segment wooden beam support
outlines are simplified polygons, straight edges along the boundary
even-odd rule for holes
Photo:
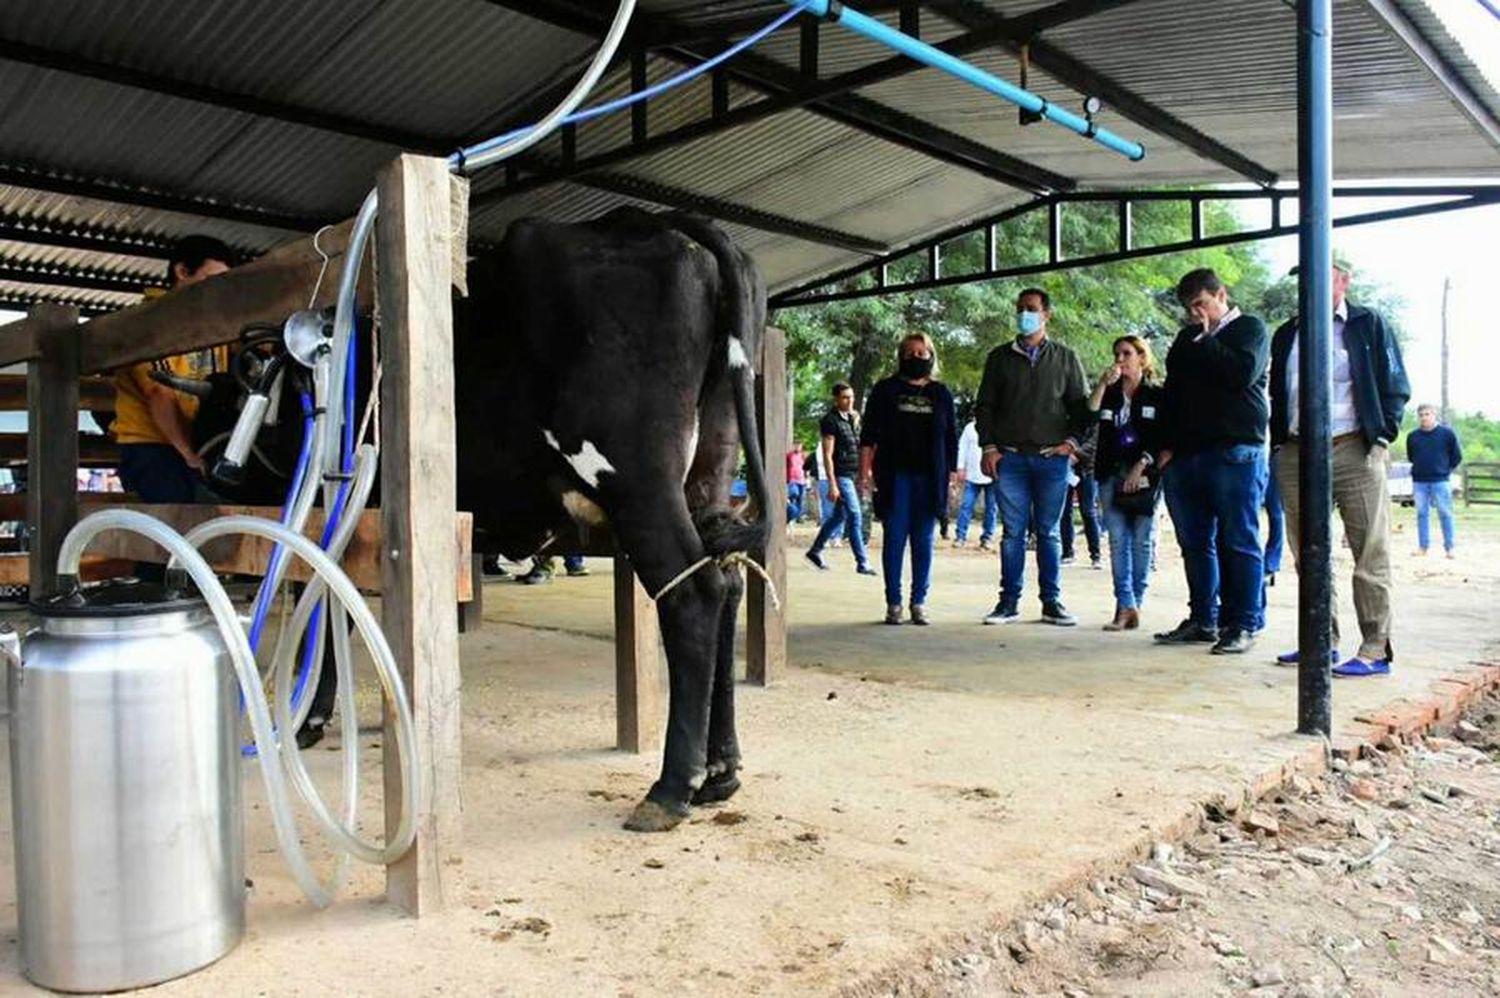
[[[41,355],[28,366],[28,475],[26,506],[30,537],[29,582],[32,598],[41,598],[55,592],[58,553],[64,537],[78,520],[77,485],[78,452],[79,338],[78,311],[70,307],[44,304],[31,309],[27,319]]]
[[[92,320],[82,344],[81,367],[84,373],[102,373],[129,364],[235,341],[247,324],[254,322],[280,322],[293,312],[307,307],[323,264],[310,236],[301,236],[256,260],[224,274],[139,305]],[[327,230],[318,241],[331,260],[318,291],[315,308],[334,303],[340,270],[351,224],[346,222]],[[0,364],[12,362],[0,340]],[[369,302],[367,283],[362,280],[362,301]]]
[[[761,512],[770,523],[766,548],[751,554],[763,565],[783,603],[779,609],[772,603],[766,582],[752,572],[747,579],[747,680],[760,686],[770,685],[784,673],[786,662],[786,529],[785,525],[786,455],[790,448],[790,435],[785,333],[779,329],[768,326],[763,337],[760,368],[756,386],[758,417],[761,439],[750,444],[761,446],[772,507]]]
[[[113,411],[115,403],[115,388],[111,379],[99,377],[79,378],[79,402],[81,410],[102,411]],[[27,398],[27,379],[25,375],[0,375],[0,411],[26,411],[28,407]],[[4,334],[4,326],[0,331],[0,337]]]
[[[135,501],[133,496],[117,493],[79,493],[76,498],[81,516],[103,509],[131,509],[148,514],[183,534],[208,520],[227,515],[246,515],[277,521],[282,513],[279,507],[193,504],[152,504]],[[383,583],[381,563],[385,549],[382,538],[381,510],[365,509],[339,565],[360,590],[379,591]],[[204,547],[204,555],[217,573],[264,576],[275,542],[259,537],[237,536],[219,539]],[[166,562],[165,552],[149,539],[125,532],[107,532],[90,544],[90,552],[133,562]],[[472,513],[460,512],[455,517],[452,545],[458,563],[454,581],[457,602],[462,605],[475,597],[475,587],[472,566]],[[0,521],[26,518],[15,506],[21,495],[0,495]],[[324,512],[321,508],[311,511],[304,533],[312,540],[318,540],[324,526]],[[292,581],[309,581],[311,573],[300,559],[291,560],[286,575]]]
[[[381,383],[383,566],[383,626],[412,703],[416,725],[414,750],[421,779],[416,802],[416,840],[407,854],[387,868],[387,896],[394,904],[413,915],[431,914],[458,900],[456,879],[461,835],[461,714],[455,579],[458,571],[451,542],[456,501],[456,439],[453,382],[452,262],[455,221],[453,177],[442,159],[403,155],[381,170],[378,178],[379,214],[376,230],[379,269],[380,347],[384,372]],[[402,789],[393,751],[385,754],[387,834],[394,829]],[[391,718],[387,716],[385,745],[391,745]]]
[[[623,554],[616,554],[613,561],[614,579],[617,749],[637,753],[655,751],[662,739],[666,697],[660,653],[659,623],[655,605],[637,578],[629,561]]]

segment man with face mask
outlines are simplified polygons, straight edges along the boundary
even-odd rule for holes
[[[1071,348],[1048,337],[1048,324],[1052,315],[1049,296],[1041,289],[1027,288],[1017,297],[1017,337],[989,352],[976,404],[975,421],[982,453],[981,470],[997,482],[1002,526],[1000,591],[997,605],[984,619],[984,624],[1002,624],[1017,620],[1024,579],[1027,528],[1034,519],[1037,541],[1037,562],[1043,622],[1072,627],[1077,621],[1060,602],[1061,521],[1071,465],[1070,459],[1093,422],[1088,406],[1089,388],[1081,361]]]

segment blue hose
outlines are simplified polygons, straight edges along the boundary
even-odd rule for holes
[[[313,401],[305,391],[300,397],[304,420],[303,442],[293,477],[285,500],[280,522],[284,526],[289,524],[294,497],[301,491],[306,477],[312,446],[315,421]],[[286,557],[284,548],[278,544],[273,550],[268,566],[267,573],[257,594],[249,636],[249,640],[252,651],[258,650],[260,638],[263,632],[274,594],[269,582],[278,574],[277,570]]]
[[[569,115],[562,119],[562,125],[582,123],[622,109],[675,88],[710,71],[756,44],[788,23],[813,4],[815,0],[788,0],[793,6],[768,24],[717,55],[676,75],[637,92]],[[462,172],[466,161],[532,131],[533,127],[528,125],[462,149],[448,158],[450,166],[455,172]]]
[[[805,9],[814,16],[826,18],[927,65],[974,85],[1095,141],[1133,161],[1139,161],[1147,155],[1144,147],[1097,126],[1091,121],[1058,107],[1041,97],[855,10],[824,0],[786,0],[795,4],[794,11]]]

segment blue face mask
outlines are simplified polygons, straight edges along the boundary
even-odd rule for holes
[[[1017,313],[1017,326],[1023,336],[1030,336],[1040,331],[1043,324],[1043,317],[1041,313],[1030,311],[1021,311]]]

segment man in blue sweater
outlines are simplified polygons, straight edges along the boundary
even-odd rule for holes
[[[1446,557],[1454,558],[1454,522],[1450,476],[1463,460],[1460,445],[1454,430],[1438,423],[1438,414],[1431,404],[1418,406],[1419,427],[1407,435],[1407,453],[1412,465],[1413,492],[1417,511],[1419,555],[1426,556],[1430,541],[1430,510],[1436,506],[1443,536]]]

